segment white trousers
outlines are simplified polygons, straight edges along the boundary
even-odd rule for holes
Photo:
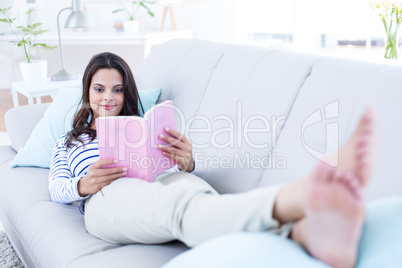
[[[115,243],[130,244],[136,243],[151,244],[157,244],[175,240],[180,240],[190,247],[217,236],[230,233],[244,231],[256,232],[274,230],[278,229],[279,223],[272,218],[273,207],[278,192],[282,186],[278,186],[256,189],[245,193],[220,195],[206,182],[193,174],[179,172],[175,173],[163,172],[151,183],[136,178],[120,178],[102,189],[104,195],[100,192],[96,193],[85,202],[85,224],[89,233],[104,240]]]

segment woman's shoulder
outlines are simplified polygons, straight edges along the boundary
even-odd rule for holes
[[[68,134],[64,134],[61,136],[60,137],[57,141],[57,143],[62,142],[66,139],[67,135]]]
[[[82,141],[77,140],[77,138],[72,139],[71,143],[73,146],[77,146],[82,145],[81,141],[85,142],[84,143],[84,144],[89,143],[91,139],[89,135],[85,133],[82,133],[78,138]],[[69,135],[68,134],[64,134],[57,140],[56,145],[58,147],[62,146],[66,147],[67,143],[69,139]],[[96,141],[96,138],[95,139]]]
[[[87,133],[83,133],[76,137],[71,137],[67,134],[62,136],[62,137],[59,139],[64,140],[64,144],[68,144],[67,143],[70,138],[70,143],[72,146],[73,147],[79,147],[83,145],[84,144],[97,143],[97,137],[91,138],[91,136]]]

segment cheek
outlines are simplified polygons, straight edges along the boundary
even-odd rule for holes
[[[96,105],[95,106],[99,105],[99,104],[101,100],[102,99],[97,96],[93,94],[90,94],[89,97],[89,101],[92,107],[92,105]]]
[[[118,102],[121,107],[123,106],[124,102],[124,96],[120,96],[122,97],[119,97]]]

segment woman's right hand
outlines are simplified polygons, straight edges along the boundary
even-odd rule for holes
[[[108,185],[117,179],[123,177],[127,174],[127,168],[119,167],[102,168],[106,165],[111,165],[117,163],[112,159],[102,159],[97,161],[90,166],[86,175],[80,179],[77,186],[79,195],[83,197],[91,194],[95,194],[105,186]]]

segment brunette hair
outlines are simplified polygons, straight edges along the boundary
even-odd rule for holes
[[[125,115],[129,116],[133,115],[140,116],[138,104],[139,102],[143,112],[144,112],[133,75],[127,63],[118,55],[108,52],[104,52],[93,56],[86,68],[83,77],[83,87],[82,96],[80,101],[78,110],[74,118],[72,129],[71,131],[67,133],[67,149],[73,145],[73,141],[79,141],[84,145],[83,140],[79,137],[83,134],[88,134],[92,142],[96,137],[96,130],[91,129],[91,127],[95,121],[94,115],[89,102],[89,97],[92,78],[95,73],[100,69],[115,69],[123,76],[123,88],[124,100],[123,107],[119,115]]]

